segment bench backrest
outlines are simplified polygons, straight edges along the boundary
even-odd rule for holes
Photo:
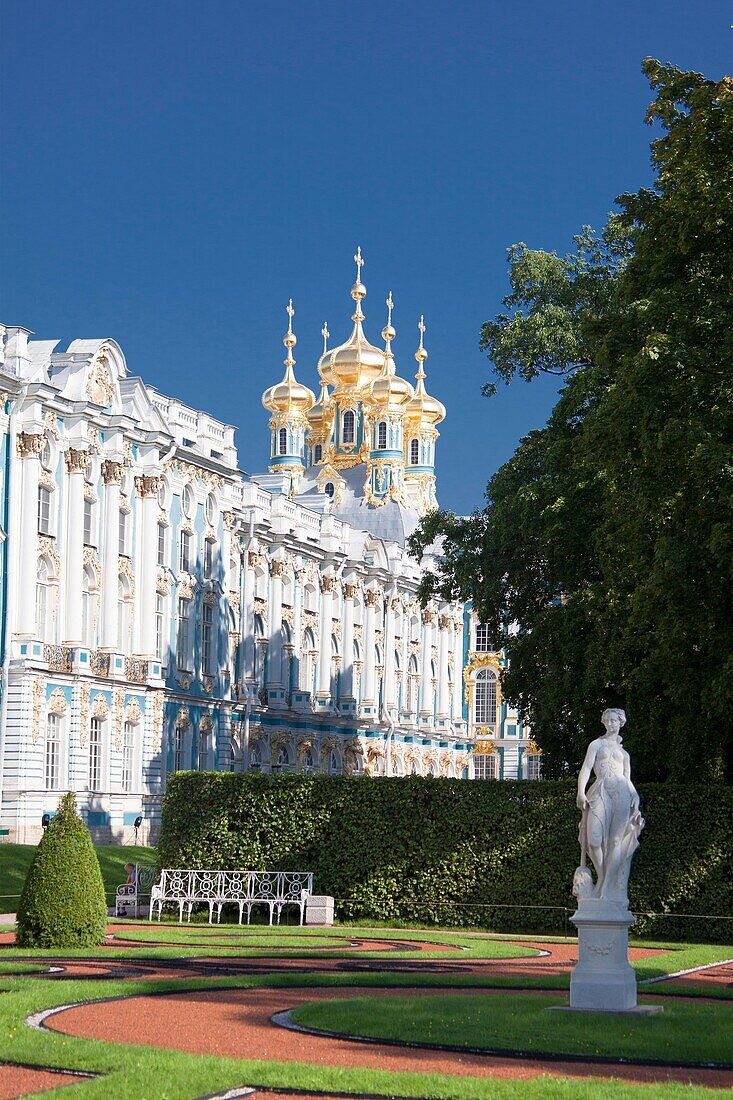
[[[171,900],[191,899],[214,900],[300,901],[304,893],[312,895],[314,872],[235,871],[198,870],[182,869],[163,869],[155,894]]]

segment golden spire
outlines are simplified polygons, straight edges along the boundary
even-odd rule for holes
[[[306,387],[297,382],[293,369],[296,362],[292,354],[292,350],[297,343],[297,339],[293,331],[292,325],[294,310],[291,298],[286,309],[288,316],[288,328],[283,340],[287,352],[284,364],[286,369],[284,377],[280,383],[267,389],[262,396],[263,405],[273,412],[304,412],[311,408],[315,401],[315,395]]]
[[[364,264],[360,246],[358,246],[354,257],[354,261],[356,265],[356,276],[355,283],[351,291],[351,296],[357,303],[355,312],[352,318],[355,322],[359,323],[365,319],[361,305],[362,300],[366,297],[366,288],[361,279],[361,270]]]
[[[382,332],[382,336],[385,341],[385,373],[390,374],[394,373],[394,357],[391,348],[392,341],[395,337],[396,333],[392,323],[392,313],[394,308],[394,304],[391,290],[386,300],[388,311],[387,323]]]
[[[408,382],[397,376],[391,344],[396,334],[395,330],[392,324],[392,314],[394,306],[391,290],[386,300],[388,313],[387,322],[382,331],[382,336],[385,340],[384,363],[383,370],[379,377],[372,382],[369,391],[371,399],[375,406],[402,406],[413,397],[413,388]]]
[[[428,358],[428,352],[424,345],[424,335],[426,328],[422,314],[418,326],[420,334],[418,349],[415,353],[415,358],[418,364],[418,369],[415,376],[417,380],[413,399],[408,403],[407,409],[410,420],[419,421],[435,424],[445,419],[445,407],[436,399],[427,394],[424,383],[426,376],[423,365]]]

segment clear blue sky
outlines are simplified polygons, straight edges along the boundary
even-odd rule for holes
[[[616,194],[649,183],[649,130],[642,121],[650,93],[639,68],[649,54],[716,77],[731,69],[733,7],[725,2],[640,0],[549,2],[275,2],[160,0],[2,0],[2,321],[27,326],[44,338],[115,337],[126,352],[129,368],[154,386],[237,425],[240,463],[249,473],[266,469],[269,439],[260,392],[281,376],[286,299],[296,301],[297,375],[313,387],[324,318],[338,343],[349,334],[354,246],[361,244],[365,257],[367,334],[378,343],[389,288],[395,296],[396,356],[399,372],[413,375],[418,314],[427,317],[428,386],[449,409],[437,453],[441,505],[465,512],[481,505],[486,479],[513,451],[522,434],[545,422],[556,389],[551,383],[515,384],[489,401],[479,395],[489,367],[478,351],[479,324],[497,312],[506,287],[505,249],[515,240],[563,251],[583,222],[601,226]]]

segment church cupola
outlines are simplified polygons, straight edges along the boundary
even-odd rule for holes
[[[446,411],[441,402],[428,394],[425,388],[425,375],[424,365],[429,355],[424,345],[424,336],[426,329],[422,315],[418,327],[420,333],[419,344],[415,357],[418,363],[417,382],[413,396],[406,404],[405,448],[404,452],[405,468],[405,484],[409,501],[422,514],[437,508],[435,469],[435,443],[439,435],[436,425],[445,419]]]
[[[334,408],[327,382],[321,377],[321,392],[318,399],[307,414],[308,426],[307,445],[309,453],[309,465],[317,466],[322,464],[330,440],[333,421]],[[329,332],[325,321],[321,332],[324,342],[323,351],[320,362],[327,356]]]
[[[371,504],[380,505],[391,499],[404,503],[404,437],[405,407],[413,396],[413,387],[397,375],[391,345],[396,333],[392,323],[393,300],[391,291],[386,301],[388,312],[387,324],[381,333],[385,341],[384,367],[381,375],[371,383],[366,404],[368,414],[365,418],[369,439],[369,455],[365,485],[365,496]]]
[[[270,411],[271,447],[270,472],[287,474],[290,478],[290,494],[295,495],[304,467],[305,433],[308,425],[307,413],[315,404],[315,395],[311,390],[298,382],[294,373],[295,360],[292,353],[297,341],[292,326],[294,311],[291,298],[286,311],[288,315],[288,329],[283,339],[287,352],[284,362],[285,374],[281,382],[267,389],[262,396],[263,406]]]

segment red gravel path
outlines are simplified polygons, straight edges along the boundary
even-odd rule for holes
[[[41,1070],[6,1064],[0,1064],[0,1100],[9,1100],[86,1080],[87,1078],[71,1074],[53,1072],[49,1070]]]
[[[48,1019],[45,1026],[68,1035],[230,1057],[306,1063],[327,1066],[377,1068],[389,1070],[466,1076],[528,1079],[547,1074],[575,1078],[614,1077],[637,1083],[679,1081],[721,1088],[733,1088],[733,1071],[699,1070],[629,1065],[613,1066],[590,1062],[549,1062],[538,1059],[516,1059],[365,1043],[304,1034],[276,1027],[269,1017],[305,1002],[364,994],[363,987],[320,990],[219,990],[160,996],[141,996],[114,1001],[82,1005],[61,1012]],[[403,991],[406,995],[428,996],[432,994],[423,988]],[[371,990],[370,996],[385,995],[386,991]]]

